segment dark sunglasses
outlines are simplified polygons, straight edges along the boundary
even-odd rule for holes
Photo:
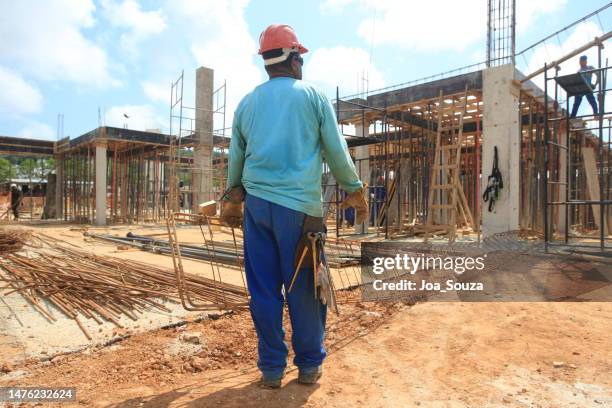
[[[303,58],[300,56],[296,56],[293,58],[299,62],[301,66],[303,66],[303,62],[304,62]]]

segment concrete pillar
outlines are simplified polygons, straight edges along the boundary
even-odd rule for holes
[[[55,194],[55,218],[59,219],[63,219],[64,215],[63,213],[64,179],[64,165],[63,156],[56,155],[55,160],[55,171],[56,175]]]
[[[46,175],[47,181],[42,219],[56,219],[56,174],[50,173]]]
[[[95,145],[95,225],[102,226],[106,225],[107,195],[107,147],[106,143],[101,142]]]
[[[356,168],[361,180],[369,185],[372,185],[370,176],[371,174],[369,162],[369,148],[368,144],[363,146],[357,146],[355,149]],[[355,126],[356,130],[356,135],[359,137],[363,136],[368,138],[369,132],[369,127],[360,124]],[[369,225],[369,213],[368,216],[363,224],[359,225],[355,225],[355,233],[361,233],[366,232]]]
[[[214,72],[211,68],[201,67],[196,70],[196,109],[194,159],[194,167],[192,175],[192,185],[193,194],[192,211],[197,212],[198,204],[214,199],[213,195],[212,174],[213,128],[213,98]]]
[[[496,233],[519,230],[519,187],[521,182],[519,178],[520,158],[519,96],[512,82],[516,73],[512,64],[489,68],[483,71],[483,100],[484,104],[483,125],[482,160],[482,168],[481,191],[485,191],[492,168],[494,155],[494,146],[498,147],[498,165],[503,178],[504,187],[501,191],[499,198],[495,203],[493,212],[488,212],[488,205],[483,205],[482,230],[485,237]]]

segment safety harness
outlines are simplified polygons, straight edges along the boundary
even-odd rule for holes
[[[503,182],[502,175],[498,167],[498,154],[497,145],[494,148],[494,157],[493,166],[491,174],[488,178],[488,182],[486,190],[483,194],[483,198],[484,202],[489,202],[488,209],[489,212],[492,212],[495,203],[499,198],[500,191],[503,187]]]

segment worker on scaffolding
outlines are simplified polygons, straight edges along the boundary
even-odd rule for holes
[[[349,193],[340,208],[354,207],[357,213],[357,223],[362,223],[367,214],[367,204],[364,197],[364,187],[358,176],[346,143],[339,130],[333,107],[321,91],[302,80],[302,55],[308,51],[298,40],[294,31],[289,25],[271,25],[260,36],[260,50],[269,79],[244,97],[235,110],[229,154],[227,190],[222,205],[221,219],[228,225],[236,226],[242,223],[244,198],[244,264],[250,296],[250,308],[258,338],[258,366],[263,375],[261,385],[265,388],[279,388],[285,371],[288,349],[284,340],[283,305],[287,301],[292,327],[292,343],[295,354],[294,363],[299,368],[298,383],[314,384],[321,375],[326,352],[323,344],[327,309],[315,295],[313,276],[315,264],[303,269],[295,259],[296,249],[304,243],[304,231],[324,230],[322,203],[322,155],[340,186]],[[289,289],[295,267],[299,270],[294,285]]]
[[[19,210],[23,196],[22,192],[21,191],[17,186],[15,183],[11,184],[11,209],[13,213],[15,219],[16,221],[19,217]]]
[[[575,118],[583,98],[586,97],[593,110],[593,114],[596,119],[599,115],[598,106],[592,91],[595,89],[599,82],[599,74],[595,71],[596,81],[593,85],[592,83],[592,79],[594,67],[587,64],[587,55],[582,55],[579,60],[580,67],[579,72],[585,82],[590,88],[591,92],[582,93],[574,96],[574,102],[570,118]]]

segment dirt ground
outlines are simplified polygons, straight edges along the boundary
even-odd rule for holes
[[[280,390],[264,390],[257,387],[256,350],[257,340],[248,312],[229,313],[169,328],[137,333],[112,345],[54,357],[49,360],[31,359],[15,364],[0,364],[0,386],[74,386],[77,390],[77,402],[60,404],[64,407],[454,407],[612,407],[612,303],[594,302],[519,303],[501,302],[493,303],[425,302],[411,305],[400,303],[359,303],[342,305],[340,317],[329,314],[326,344],[329,352],[319,384],[310,387],[296,384],[297,370],[289,370]],[[96,250],[115,256],[147,258],[147,254],[136,251],[117,252],[112,246],[83,241],[85,246],[95,245]],[[61,237],[83,240],[81,232],[52,230]]]
[[[610,336],[612,305],[607,303],[423,303],[411,306],[400,304],[364,304],[343,306],[340,318],[330,317],[327,346],[330,351],[320,384],[310,387],[297,384],[295,370],[289,372],[280,390],[263,390],[257,387],[256,339],[248,311],[174,328],[136,335],[112,346],[55,358],[48,362],[32,362],[11,369],[28,373],[18,378],[0,377],[0,385],[77,386],[78,403],[63,406],[120,407],[405,407],[612,407],[612,352]],[[184,333],[201,334],[201,344],[187,343]]]

